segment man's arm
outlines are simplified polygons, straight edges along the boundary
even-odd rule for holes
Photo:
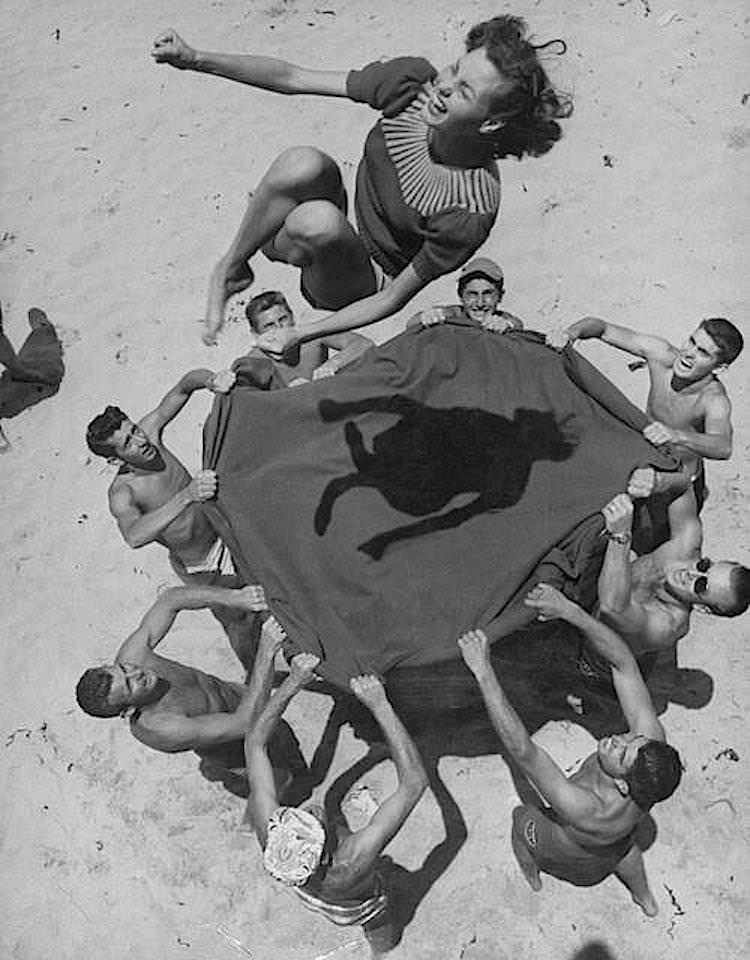
[[[659,721],[650,695],[630,648],[620,636],[600,621],[594,618],[552,586],[543,583],[537,585],[527,596],[525,603],[538,611],[538,620],[562,619],[580,631],[591,646],[611,667],[614,687],[630,730],[654,739],[665,740],[664,731]]]
[[[338,351],[333,356],[328,356],[325,362],[313,372],[313,379],[318,379],[336,373],[365,353],[374,343],[369,338],[353,332],[348,332],[340,334],[334,334],[321,338],[322,346]]]
[[[391,316],[403,308],[426,284],[410,264],[384,289],[351,304],[316,323],[289,329],[269,331],[258,337],[257,345],[274,359],[282,359],[284,354],[300,343],[306,342],[368,325]]]
[[[164,428],[184,407],[193,392],[200,389],[208,389],[216,393],[226,393],[234,386],[235,376],[232,371],[227,370],[216,373],[210,370],[201,368],[192,370],[185,374],[178,382],[162,399],[157,408],[141,419],[140,426],[148,436],[159,436]]]
[[[177,68],[206,73],[257,88],[284,94],[315,94],[339,97],[347,97],[346,82],[347,72],[311,70],[280,59],[256,55],[230,54],[203,51],[192,48],[173,29],[168,29],[155,39],[151,53],[156,63],[166,63]]]
[[[606,504],[602,511],[605,521],[605,531],[608,541],[604,559],[598,582],[598,592],[599,608],[603,614],[613,618],[631,616],[636,612],[632,600],[632,586],[630,556],[630,547],[632,535],[633,502],[627,494],[619,494]]]
[[[473,630],[462,635],[458,641],[463,659],[476,678],[491,721],[504,746],[529,779],[553,808],[565,818],[574,823],[584,823],[597,811],[598,803],[593,793],[582,789],[567,779],[563,772],[546,751],[534,743],[525,727],[507,698],[492,668],[489,658],[489,645],[486,635],[480,630]]]
[[[579,339],[597,338],[617,348],[634,355],[650,360],[671,364],[673,357],[673,348],[670,343],[662,338],[640,333],[628,328],[609,323],[601,318],[587,316],[560,330],[551,331],[547,339],[551,346],[561,348],[568,343],[572,344]]]
[[[650,422],[643,430],[644,437],[657,446],[667,443],[676,444],[702,457],[722,460],[730,458],[732,451],[733,434],[731,422],[731,405],[727,395],[715,395],[706,400],[704,415],[704,430],[700,432],[695,430],[672,427],[659,421]]]
[[[248,801],[248,811],[261,847],[265,849],[267,838],[267,825],[270,817],[279,804],[272,767],[268,754],[268,743],[290,701],[313,678],[315,669],[321,660],[311,653],[301,653],[292,658],[289,673],[272,697],[268,699],[257,717],[249,726],[245,736],[245,757],[250,790]]]
[[[693,490],[690,488],[681,496],[670,503],[668,510],[668,516],[670,531],[670,540],[654,551],[653,555],[658,561],[667,562],[675,560],[687,560],[699,557],[702,546],[702,525],[697,513],[697,507]]]
[[[116,662],[139,663],[162,641],[171,628],[178,613],[183,610],[197,610],[219,605],[251,612],[268,610],[263,589],[257,585],[233,589],[217,587],[179,586],[170,588],[162,592],[144,616],[138,628],[122,644],[116,656]]]
[[[645,499],[652,496],[663,496],[671,500],[681,495],[690,487],[692,478],[687,468],[682,464],[680,470],[668,471],[660,471],[650,467],[641,467],[634,469],[628,479],[627,494],[631,499]]]
[[[116,520],[119,528],[124,539],[129,546],[136,549],[155,541],[164,530],[192,503],[202,502],[215,496],[217,485],[216,473],[212,470],[201,470],[194,476],[187,486],[178,491],[161,506],[149,512],[143,512],[137,504],[133,490],[129,484],[115,481],[110,489],[109,496],[110,511]]]
[[[350,685],[356,697],[371,710],[382,731],[396,769],[398,781],[396,790],[382,802],[366,826],[347,837],[340,845],[335,854],[335,865],[346,868],[345,883],[354,884],[369,869],[401,827],[419,800],[427,785],[428,779],[417,747],[389,702],[381,681],[372,674],[351,678]]]

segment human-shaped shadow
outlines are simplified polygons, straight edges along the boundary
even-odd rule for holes
[[[366,449],[361,431],[350,418],[343,429],[356,471],[334,479],[326,486],[315,513],[314,524],[317,535],[324,535],[331,521],[335,501],[350,489],[369,486],[377,489],[391,506],[400,512],[425,519],[381,532],[357,548],[378,561],[389,545],[397,541],[453,528],[484,512],[510,507],[519,501],[525,491],[533,463],[540,460],[563,461],[571,456],[578,441],[565,422],[558,422],[552,411],[518,408],[512,419],[476,407],[433,408],[398,393],[343,404],[325,398],[318,406],[323,421],[340,420],[372,412],[396,414],[400,420],[374,437],[372,453]],[[474,494],[472,501],[441,512],[456,496]]]

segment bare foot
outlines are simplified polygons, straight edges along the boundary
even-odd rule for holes
[[[634,893],[632,896],[633,902],[639,907],[646,916],[652,918],[657,916],[658,912],[658,905],[653,895],[649,889],[643,897],[636,897]]]
[[[50,322],[45,312],[38,308],[33,307],[28,310],[28,319],[29,325],[33,331],[46,326],[50,326]]]
[[[387,698],[384,687],[379,678],[371,674],[366,674],[350,678],[350,686],[357,699],[372,709],[383,702],[387,702]]]
[[[516,836],[515,831],[511,832],[511,842],[513,851],[520,868],[529,885],[535,892],[539,892],[543,886],[537,865],[531,854],[521,839]]]
[[[204,342],[210,345],[215,343],[218,334],[224,324],[224,313],[227,300],[233,295],[249,287],[255,281],[253,272],[247,263],[231,264],[223,259],[217,263],[211,275],[207,300],[205,322],[206,329],[203,335]]]
[[[290,676],[300,687],[313,678],[315,669],[320,662],[320,658],[313,654],[306,652],[295,655],[291,660],[290,665]]]

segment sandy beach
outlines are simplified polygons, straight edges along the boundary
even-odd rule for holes
[[[502,212],[483,253],[500,261],[507,277],[504,306],[539,331],[590,313],[680,342],[704,316],[726,316],[749,333],[750,107],[747,67],[750,9],[743,3],[645,0],[490,2],[301,0],[27,3],[3,3],[0,291],[6,334],[19,346],[28,332],[26,310],[43,307],[64,343],[66,371],[59,393],[2,425],[13,447],[0,458],[4,694],[0,699],[2,747],[2,856],[0,957],[15,960],[354,960],[368,956],[361,930],[329,925],[265,878],[255,839],[239,832],[244,802],[200,775],[195,754],[161,755],[135,742],[123,720],[95,720],[79,711],[73,689],[84,667],[108,661],[163,586],[177,582],[160,547],[129,551],[107,509],[107,489],[115,470],[85,448],[85,425],[109,402],[141,416],[191,367],[223,368],[248,348],[247,328],[237,303],[216,348],[202,345],[200,323],[209,271],[234,233],[247,197],[276,153],[293,144],[320,144],[351,172],[375,115],[366,106],[314,97],[285,98],[152,63],[151,39],[167,25],[203,49],[267,53],[312,67],[350,69],[380,58],[417,53],[442,66],[460,51],[465,31],[476,21],[506,11],[526,17],[536,38],[564,37],[569,52],[548,65],[554,81],[574,96],[575,110],[561,142],[543,158],[502,162]],[[697,615],[677,654],[683,683],[661,718],[687,766],[681,789],[653,813],[659,831],[645,857],[660,916],[646,920],[614,877],[587,891],[547,878],[540,894],[529,891],[510,852],[510,811],[518,801],[507,768],[498,753],[443,757],[438,770],[468,829],[443,872],[421,870],[429,853],[445,838],[439,805],[429,792],[387,852],[425,888],[392,960],[729,960],[745,956],[750,939],[748,849],[748,615],[733,620]],[[721,377],[733,401],[733,459],[709,462],[704,552],[750,563],[747,510],[750,439],[746,354]],[[164,653],[230,680],[243,680],[240,666],[210,615],[185,612],[164,644]],[[200,467],[201,431],[212,397],[200,391],[167,433],[167,443],[192,471]],[[580,347],[639,406],[646,402],[647,373],[628,371],[627,358],[598,342]],[[309,759],[331,708],[328,698],[306,691],[291,706],[288,717]],[[537,736],[566,769],[592,750],[593,739],[571,720],[546,725]],[[302,320],[314,315],[301,298],[293,269],[257,257],[257,290],[280,286]],[[378,341],[398,331],[416,308],[453,301],[454,277],[430,285],[407,312],[368,331]],[[367,748],[345,727],[327,782],[335,780]],[[387,792],[394,770],[384,762],[362,780],[377,797]]]

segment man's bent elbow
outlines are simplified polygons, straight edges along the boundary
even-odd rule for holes
[[[153,538],[148,538],[142,535],[138,535],[131,532],[123,532],[123,538],[128,546],[133,549],[138,549],[154,541]]]

